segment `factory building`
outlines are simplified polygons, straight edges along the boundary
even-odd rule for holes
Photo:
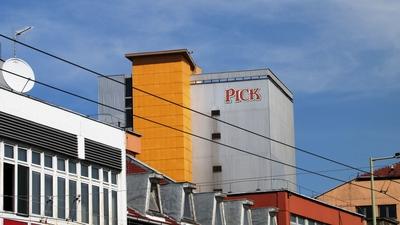
[[[272,142],[264,137],[269,137],[294,146],[293,101],[293,95],[285,85],[268,69],[203,74],[186,49],[164,51],[132,53],[125,55],[132,63],[132,77],[121,75],[118,79],[124,80],[127,88],[113,86],[110,80],[99,77],[99,99],[102,103],[126,110],[125,119],[127,127],[132,127],[134,131],[142,135],[142,151],[138,158],[152,167],[176,180],[196,183],[199,191],[211,191],[234,192],[279,189],[295,190],[296,180],[294,175],[282,175],[296,173],[293,168],[276,163],[222,146],[217,142],[288,164],[295,165],[295,154],[294,149]],[[213,117],[260,134],[258,136],[211,119]],[[114,117],[122,117],[99,107],[99,114],[107,117],[103,121],[110,120]],[[214,143],[194,137],[190,133],[212,140]],[[187,109],[193,109],[209,116],[207,118]],[[164,99],[159,99],[148,94],[150,93]],[[119,96],[117,101],[109,96]]]

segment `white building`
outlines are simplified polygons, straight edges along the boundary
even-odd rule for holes
[[[293,95],[283,83],[268,69],[191,75],[191,101],[193,109],[210,115],[218,119],[285,143],[294,146]],[[193,182],[197,184],[199,191],[221,190],[225,192],[235,192],[279,189],[283,189],[296,190],[296,182],[295,169],[287,166],[233,150],[226,147],[202,140],[193,137]],[[215,141],[219,142],[259,155],[289,164],[295,165],[295,150],[264,138],[219,122],[192,112],[192,132],[198,135],[211,138]]]
[[[96,121],[81,115],[5,89],[0,88],[0,224],[77,224],[126,225],[127,212],[126,200],[125,131]]]

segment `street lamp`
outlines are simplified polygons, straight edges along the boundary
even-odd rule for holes
[[[370,157],[370,174],[371,196],[372,214],[372,225],[376,225],[376,218],[375,201],[374,182],[374,175],[373,162],[376,161],[391,159],[396,158],[400,158],[400,152],[398,152],[393,155],[395,156],[384,157],[374,158]]]

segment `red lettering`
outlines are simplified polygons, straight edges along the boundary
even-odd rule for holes
[[[260,89],[258,88],[254,88],[256,89],[251,89],[250,92],[250,101],[260,101],[261,99],[261,94],[259,93]]]
[[[225,90],[225,103],[229,104],[231,103],[231,99],[234,95],[235,93],[235,91],[232,87],[231,89]]]
[[[234,98],[235,102],[238,103],[239,103],[243,101],[259,101],[261,100],[261,96],[260,89],[261,88],[243,89],[236,90],[232,88],[230,89],[225,90],[225,103],[227,104],[231,104],[232,102],[232,98]]]
[[[240,94],[239,93],[240,100],[244,101],[248,101],[249,99],[249,93],[248,89],[244,89],[239,92]],[[245,94],[247,95],[244,95]]]
[[[236,90],[235,93],[235,102],[237,103],[241,102],[240,97],[239,99],[240,95],[239,94],[240,90]]]

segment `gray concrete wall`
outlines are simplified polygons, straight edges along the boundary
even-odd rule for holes
[[[111,106],[118,109],[125,110],[125,90],[124,86],[118,83],[102,77],[98,77],[98,101],[103,104]],[[98,108],[98,120],[110,124],[114,126],[118,126],[118,122],[120,123],[120,127],[125,127],[125,113],[120,112],[105,106],[99,105]],[[121,82],[125,83],[125,75],[118,75],[116,76],[110,76],[110,78]]]
[[[243,225],[244,219],[244,213],[243,202],[241,201],[225,201],[224,204],[225,216],[227,225]]]
[[[270,124],[270,137],[293,146],[295,145],[294,128],[293,103],[287,97],[283,95],[281,91],[273,82],[269,82],[268,85],[269,94]],[[276,163],[271,163],[272,167],[272,174],[292,174],[287,176],[281,176],[277,177],[271,181],[271,187],[274,189],[285,188],[291,191],[296,191],[296,169]],[[295,154],[295,149],[279,144],[275,142],[271,142],[271,158],[288,164],[296,165]]]
[[[128,175],[127,178],[127,207],[135,209],[144,214],[145,214],[148,208],[147,201],[148,203],[147,197],[149,196],[150,188],[149,173],[144,173],[146,174],[140,174]]]
[[[253,80],[192,85],[192,108],[210,115],[212,109],[219,109],[221,114],[218,118],[269,137],[272,136],[289,144],[294,144],[293,109],[292,103],[284,93],[271,84],[271,79]],[[221,189],[225,192],[245,192],[249,191],[278,189],[291,187],[287,183],[295,183],[295,178],[283,177],[290,181],[271,180],[271,175],[279,175],[293,170],[269,161],[205,141],[193,138],[193,180],[197,185],[199,191],[212,191],[216,189]],[[284,151],[281,146],[272,143],[266,139],[215,121],[200,115],[193,113],[192,118],[193,124],[192,129],[193,133],[209,138],[213,132],[221,132],[221,139],[217,141],[260,155],[295,164],[294,150]],[[258,88],[261,95],[261,101],[244,101],[237,103],[233,101],[229,105],[225,101],[225,90],[232,88],[237,89],[247,89]],[[266,76],[271,73],[267,70],[257,70],[255,71],[247,71],[215,74],[197,75],[192,76],[192,81],[209,79],[214,78],[223,79],[223,77],[232,79],[239,76],[250,76],[261,75]],[[212,171],[212,166],[222,165],[222,171],[216,173]]]
[[[184,206],[184,196],[185,194],[183,188],[181,184],[176,184],[173,183],[169,184],[160,186],[160,193],[162,197],[161,199],[163,210],[164,213],[170,216],[176,220],[179,221],[182,219]]]
[[[215,193],[195,193],[193,197],[194,197],[195,210],[196,214],[197,221],[199,224],[206,225],[215,225],[215,214],[216,204]]]

